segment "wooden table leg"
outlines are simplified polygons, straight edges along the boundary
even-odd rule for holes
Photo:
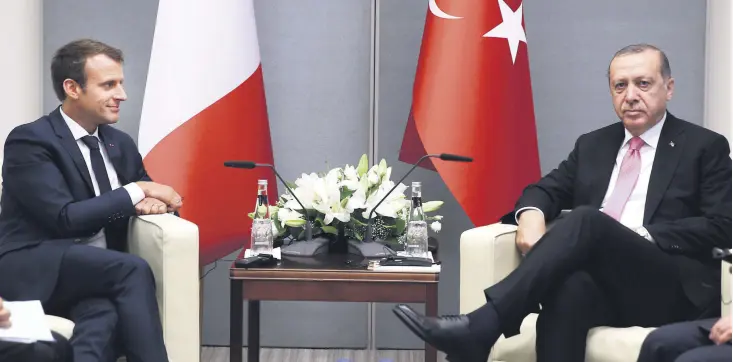
[[[438,284],[428,284],[426,288],[426,301],[425,306],[426,316],[436,317],[438,312]],[[426,343],[425,346],[425,362],[437,362],[437,350],[433,347]]]
[[[230,358],[230,362],[242,362],[243,356],[243,297],[242,280],[236,279],[230,279]]]
[[[247,362],[259,362],[260,348],[260,300],[250,300],[248,308],[248,352],[247,354],[248,358]]]

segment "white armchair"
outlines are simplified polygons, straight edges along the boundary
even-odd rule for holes
[[[521,258],[515,244],[516,225],[493,224],[468,230],[461,235],[460,244],[460,313],[467,313],[483,305],[486,301],[483,291],[504,278],[519,265]],[[586,362],[636,361],[644,339],[654,328],[631,327],[627,328],[596,327],[590,330],[587,337]],[[536,362],[535,347],[535,326],[537,314],[530,314],[522,323],[519,334],[509,338],[500,337],[492,350],[489,361],[494,362]],[[730,291],[730,264],[723,261],[722,272],[723,315],[729,315]]]
[[[197,225],[169,214],[133,217],[129,225],[128,245],[130,253],[140,256],[147,261],[153,272],[156,283],[157,298],[169,360],[173,362],[198,362],[200,358],[199,249],[199,234]],[[72,337],[74,324],[69,320],[54,316],[46,316],[51,329],[68,338]]]

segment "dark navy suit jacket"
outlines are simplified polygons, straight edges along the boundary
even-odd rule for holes
[[[713,247],[731,248],[731,206],[732,168],[728,141],[721,135],[668,114],[661,132],[651,172],[645,206],[643,224],[660,248],[673,256],[679,267],[679,276],[688,298],[702,310],[711,305],[719,308],[720,286],[720,263],[712,258]],[[616,123],[581,136],[566,160],[536,183],[527,187],[511,212],[502,218],[502,223],[516,223],[514,215],[516,211],[529,205],[541,209],[548,221],[556,219],[563,209],[573,209],[584,205],[600,208],[625,134],[623,123]]]
[[[55,286],[62,257],[67,248],[94,235],[104,228],[109,249],[125,251],[128,220],[137,213],[128,192],[122,187],[95,197],[90,174],[77,144],[58,109],[33,122],[16,127],[6,139],[2,169],[3,185],[0,201],[0,296],[9,300],[40,299],[43,303],[49,298]],[[130,136],[108,125],[103,125],[98,128],[100,138],[117,173],[121,185],[138,181],[150,181],[137,148]]]

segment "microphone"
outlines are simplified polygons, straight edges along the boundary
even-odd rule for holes
[[[473,160],[472,158],[458,155],[442,153],[443,154],[438,155],[438,157],[442,160],[448,161],[467,162],[472,162]]]
[[[270,164],[258,163],[253,162],[249,161],[225,161],[223,166],[235,168],[252,169],[256,167],[266,167],[271,168],[280,181],[281,181],[288,191],[302,208],[305,214],[306,219],[305,228],[305,235],[306,241],[312,240],[312,227],[311,225],[308,211],[292,190],[276,170],[274,166]]]
[[[247,161],[225,161],[224,164],[226,167],[239,168],[248,169],[252,169],[256,167],[258,165],[253,162]]]
[[[404,176],[389,190],[370,212],[368,218],[367,222],[366,235],[364,241],[367,242],[371,242],[373,233],[372,228],[372,217],[376,210],[386,199],[397,186],[401,184],[404,179],[423,161],[428,158],[438,158],[445,161],[468,162],[472,162],[474,159],[467,157],[458,155],[442,153],[443,154],[429,154],[422,156]]]

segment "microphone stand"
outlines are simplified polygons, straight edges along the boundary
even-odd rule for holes
[[[395,253],[391,248],[383,244],[373,240],[373,226],[372,224],[373,216],[377,209],[398,186],[408,177],[421,162],[428,158],[439,158],[444,161],[463,162],[472,162],[473,158],[458,155],[442,153],[440,154],[429,154],[422,156],[404,176],[399,180],[375,206],[370,212],[368,216],[365,239],[360,243],[350,241],[350,246],[357,249],[362,255],[368,258],[389,256]]]
[[[292,242],[288,245],[283,245],[280,249],[282,255],[295,256],[311,257],[319,254],[328,252],[329,239],[322,237],[313,239],[312,234],[312,226],[309,212],[277,171],[273,165],[256,163],[248,161],[228,161],[223,164],[227,167],[250,169],[257,167],[269,167],[304,211],[306,221],[304,227],[305,240],[302,241]]]

